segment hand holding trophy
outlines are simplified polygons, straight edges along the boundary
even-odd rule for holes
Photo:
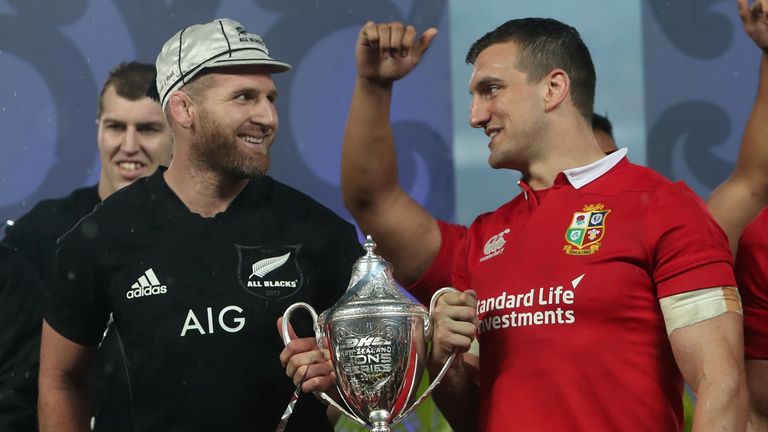
[[[416,395],[426,365],[427,347],[432,335],[430,316],[437,298],[451,288],[442,288],[433,295],[429,312],[420,304],[412,300],[394,284],[391,265],[373,252],[376,245],[369,235],[364,245],[366,254],[355,263],[347,292],[336,304],[318,316],[315,310],[307,303],[296,303],[287,308],[283,316],[281,332],[285,345],[290,344],[289,324],[291,315],[296,309],[303,308],[311,314],[314,324],[315,337],[318,348],[328,350],[336,377],[336,387],[343,402],[343,406],[322,391],[317,393],[322,400],[335,407],[358,423],[368,427],[374,432],[390,432],[390,426],[404,419],[431,393],[450,366],[455,355],[449,357],[434,380],[421,396]]]

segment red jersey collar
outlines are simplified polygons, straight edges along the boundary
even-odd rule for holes
[[[622,148],[590,164],[584,166],[568,169],[562,172],[570,183],[575,189],[579,189],[583,187],[601,176],[611,169],[625,157],[627,152],[627,148]]]

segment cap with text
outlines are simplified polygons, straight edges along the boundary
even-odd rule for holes
[[[197,73],[208,68],[244,65],[267,65],[272,73],[284,72],[291,68],[290,64],[271,58],[264,42],[260,36],[249,32],[238,22],[224,17],[207,23],[189,26],[181,30],[166,42],[156,60],[157,75],[156,84],[157,96],[164,110],[171,93],[190,81]]]

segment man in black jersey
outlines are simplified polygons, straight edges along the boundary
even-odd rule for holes
[[[18,249],[27,259],[48,287],[53,279],[57,240],[105,198],[138,178],[152,174],[160,164],[168,165],[172,152],[172,137],[159,104],[146,96],[146,89],[156,76],[154,65],[135,62],[124,62],[111,70],[101,90],[96,113],[97,137],[101,166],[98,184],[77,189],[67,196],[40,202],[12,225],[7,226],[4,241]],[[117,335],[111,331],[104,340],[91,375],[92,389],[90,397],[94,430],[113,432],[130,430],[130,410],[125,409],[129,399],[123,363],[121,357]],[[29,373],[33,374],[29,390],[33,397],[27,399],[29,411],[33,413],[24,429],[31,430],[35,427],[37,388],[37,357]],[[37,347],[40,343],[40,325],[29,341]],[[40,305],[37,320],[42,321],[42,306]],[[20,332],[24,329],[20,326],[10,333]]]
[[[101,90],[96,113],[97,139],[101,165],[98,184],[78,189],[65,197],[41,201],[27,213],[6,228],[6,235],[3,241],[17,247],[37,269],[46,283],[54,276],[56,241],[85,215],[91,212],[98,203],[116,191],[137,179],[152,174],[159,165],[169,165],[172,153],[172,137],[160,106],[146,95],[146,89],[156,76],[154,65],[135,62],[124,62],[111,70]]]
[[[278,94],[270,74],[287,71],[290,65],[271,58],[262,39],[228,18],[186,28],[167,41],[157,59],[157,93],[175,138],[174,156],[170,166],[132,184],[112,196],[62,238],[57,259],[57,278],[46,305],[41,348],[39,420],[43,431],[87,431],[84,397],[85,372],[110,312],[123,343],[129,376],[135,431],[247,431],[275,429],[294,386],[283,374],[279,359],[282,343],[274,329],[277,318],[292,302],[305,301],[321,311],[331,306],[346,289],[353,263],[361,253],[354,227],[314,200],[266,175],[278,122],[274,101]],[[287,430],[334,430],[321,403],[311,396],[300,399]],[[296,321],[297,332],[311,332],[311,323]]]
[[[40,329],[42,318],[42,286],[36,270],[19,251],[7,244],[0,242],[0,328],[4,329],[0,334],[0,430],[7,432],[26,432],[35,430],[37,389],[36,381],[38,368]]]

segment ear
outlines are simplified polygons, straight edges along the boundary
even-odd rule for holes
[[[546,85],[544,97],[544,103],[545,111],[548,112],[555,109],[565,100],[569,97],[570,87],[570,78],[564,70],[560,69],[553,69],[548,75],[543,78],[542,82]]]
[[[192,126],[194,118],[194,104],[191,98],[185,92],[176,90],[170,96],[168,102],[168,109],[171,117],[176,123],[185,128],[189,128]]]

